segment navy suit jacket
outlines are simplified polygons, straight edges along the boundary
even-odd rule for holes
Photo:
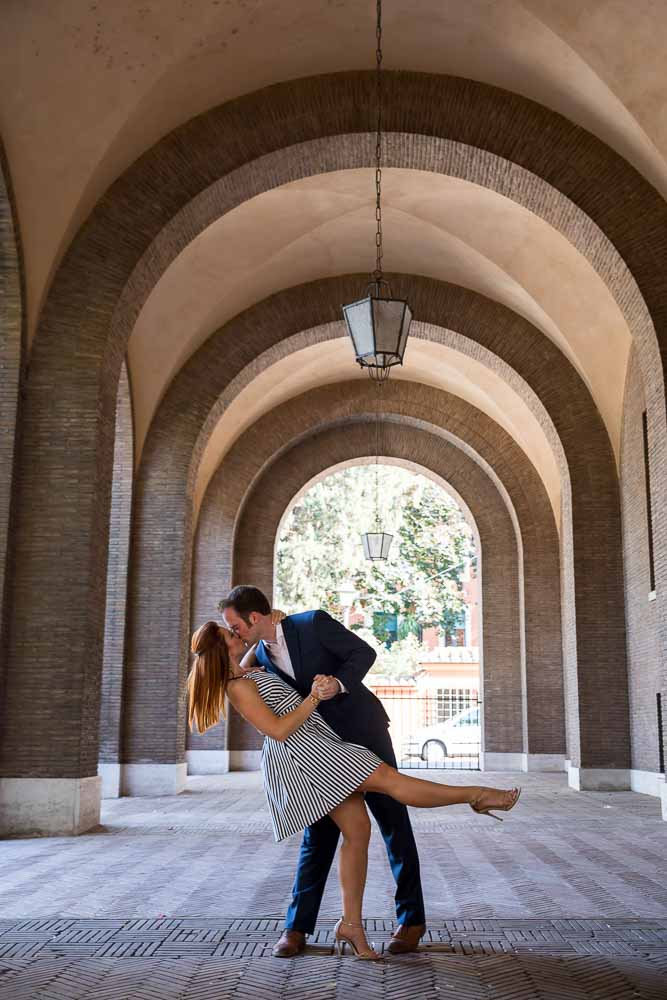
[[[318,711],[331,727],[342,739],[371,747],[377,739],[386,741],[389,718],[380,700],[361,682],[377,657],[375,651],[359,637],[321,609],[288,616],[281,623],[295,676],[295,680],[276,667],[271,660],[263,642],[258,643],[255,657],[265,669],[276,674],[298,691],[303,698],[309,694],[315,674],[324,674],[333,676],[341,680],[349,693],[342,693],[320,703]]]

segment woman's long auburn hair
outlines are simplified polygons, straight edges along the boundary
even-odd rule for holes
[[[230,675],[230,664],[228,650],[219,625],[214,621],[208,621],[194,632],[191,641],[191,650],[197,657],[189,673],[187,682],[188,692],[188,720],[191,731],[195,721],[199,732],[203,733],[218,722],[221,715],[226,716],[225,707],[225,696]]]

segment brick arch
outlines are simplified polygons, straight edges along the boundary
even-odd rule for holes
[[[17,491],[16,555],[17,582],[11,630],[12,712],[40,697],[41,678],[25,669],[28,662],[50,661],[51,678],[68,676],[68,691],[49,703],[43,741],[38,744],[13,735],[5,742],[3,773],[72,776],[89,775],[94,767],[103,617],[100,581],[105,567],[114,410],[117,379],[129,329],[113,317],[133,272],[169,220],[219,178],[276,150],[292,146],[297,160],[301,143],[327,136],[340,136],[336,167],[345,165],[345,137],[364,132],[371,73],[345,73],[280,85],[201,115],[166,137],[120,178],[103,198],[71,246],[56,275],[44,307],[31,363]],[[626,261],[650,310],[660,345],[666,338],[665,277],[659,254],[667,209],[657,193],[625,162],[596,139],[559,116],[519,96],[470,81],[410,73],[388,74],[388,131],[453,139],[465,150],[477,146],[544,179],[592,218]],[[37,579],[42,582],[42,614],[62,625],[56,645],[49,636],[29,635],[24,625],[31,618]],[[650,396],[663,402],[661,367],[654,372]],[[80,732],[76,740],[61,735],[64,714]],[[38,530],[46,523],[52,529],[46,542]],[[602,748],[591,745],[591,759],[598,759]],[[626,709],[620,704],[618,723]]]
[[[397,431],[395,425],[400,425],[402,431],[413,427],[438,439],[442,438],[460,448],[478,463],[498,489],[505,502],[517,539],[520,544],[520,534],[514,510],[503,487],[488,466],[465,445],[450,434],[419,420],[403,420],[390,413],[384,413],[379,430],[380,442],[384,440],[383,434],[391,435]],[[476,552],[479,553],[479,532],[471,511],[464,499],[451,484],[429,468],[416,464],[407,459],[391,457],[383,453],[379,455],[380,464],[405,470],[420,476],[435,485],[457,505],[472,534]],[[375,465],[376,448],[371,455],[362,455],[344,460],[324,469],[305,482],[291,499],[279,522],[274,547],[274,568],[279,538],[284,524],[292,511],[300,502],[301,498],[317,485],[342,471],[363,466],[371,467]],[[324,423],[317,426],[316,435],[362,424],[369,425],[371,412],[347,420]],[[312,433],[303,433],[294,442],[294,446],[304,443],[312,437]],[[273,581],[273,593],[275,599],[275,581]],[[244,505],[238,513],[242,514]]]
[[[408,461],[443,478],[461,495],[469,508],[479,532],[482,567],[484,669],[482,683],[485,724],[483,750],[490,754],[521,754],[523,749],[519,573],[516,535],[510,514],[497,489],[478,464],[450,441],[404,423],[391,425],[392,433],[383,434],[382,456]],[[255,483],[248,496],[237,529],[234,556],[234,582],[254,582],[268,593],[273,591],[274,546],[278,528],[286,508],[305,483],[324,470],[353,458],[373,455],[376,428],[371,420],[322,429],[277,457]],[[230,720],[229,749],[245,749],[254,735],[251,728],[236,716]]]
[[[399,380],[386,385],[383,397],[384,421],[396,421],[403,437],[414,431],[428,434],[435,450],[441,441],[459,448],[470,461],[475,461],[503,501],[516,531],[515,545],[520,551],[519,575],[525,603],[525,708],[523,752],[530,755],[527,766],[546,766],[542,755],[556,753],[563,743],[563,684],[558,535],[549,499],[536,471],[510,436],[490,418],[460,398],[440,390]],[[239,516],[256,485],[279,458],[327,427],[373,421],[376,402],[373,387],[366,382],[353,381],[314,389],[274,409],[248,429],[226,455],[210,484],[201,508],[195,543],[192,626],[216,614],[217,601],[232,584],[232,559]],[[213,749],[212,735],[189,737],[188,747],[194,750]],[[222,726],[214,749],[226,748]],[[239,579],[237,566],[233,579]]]
[[[3,430],[0,434],[0,659],[6,663],[6,632],[9,598],[9,548],[13,482],[18,439],[19,415],[19,394],[22,381],[25,345],[24,282],[21,248],[8,166],[3,148],[0,142],[0,426]],[[3,671],[0,671],[0,705],[3,701]]]
[[[535,212],[566,235],[593,265],[613,291],[639,339],[648,341],[654,335],[624,251],[624,243],[634,239],[633,248],[651,270],[643,240],[646,223],[652,222],[649,235],[659,235],[667,209],[656,191],[621,157],[583,129],[530,100],[474,81],[424,74],[387,72],[388,98],[386,148],[386,165],[447,173],[493,189]],[[144,154],[108,191],[72,246],[97,241],[104,229],[121,230],[130,238],[109,248],[99,271],[113,261],[113,274],[106,275],[116,291],[128,284],[122,308],[130,310],[149,292],[164,269],[195,235],[242,201],[284,183],[316,173],[370,165],[374,138],[365,131],[364,102],[373,75],[357,72],[310,78],[277,85],[222,105],[180,126]],[[619,191],[636,190],[639,212],[629,219],[619,203]],[[131,332],[133,318],[112,317],[118,339]],[[605,177],[614,182],[613,188],[603,186]],[[182,170],[186,152],[190,170]],[[643,321],[635,310],[644,308]],[[87,271],[97,262],[88,260]]]
[[[627,754],[627,706],[618,489],[614,459],[606,430],[583,382],[557,348],[527,322],[496,303],[461,288],[412,276],[392,276],[393,286],[410,299],[417,321],[432,326],[431,332],[488,365],[493,357],[502,376],[520,388],[546,430],[559,436],[563,476],[572,486],[563,490],[562,605],[568,644],[566,663],[582,665],[581,673],[568,669],[568,748],[575,765],[622,767]],[[146,760],[156,749],[151,730],[159,728],[158,760],[178,762],[185,741],[180,712],[169,733],[157,708],[151,717],[152,693],[150,674],[168,662],[186,662],[192,516],[190,490],[205,437],[199,428],[210,427],[227,387],[258,356],[292,336],[304,347],[312,324],[335,321],[339,305],[358,287],[359,277],[316,282],[277,294],[225,326],[200,349],[173,383],[153,427],[137,489],[134,565],[128,628],[129,668],[132,679],[126,728],[126,762]],[[579,707],[590,702],[609,714],[618,735],[612,739],[579,723]],[[167,678],[174,705],[182,696],[182,678]],[[606,574],[590,574],[602,551],[609,553]],[[155,540],[170,525],[169,543],[158,547]],[[457,334],[437,326],[443,316]],[[161,594],[156,609],[145,596]],[[223,355],[230,362],[223,372],[218,360]]]
[[[639,288],[620,254],[592,218],[551,184],[520,166],[486,150],[436,136],[390,133],[384,138],[386,166],[423,171],[454,177],[491,190],[532,212],[565,237],[587,261],[610,290],[636,341],[642,345],[640,353],[643,370],[650,372],[656,395],[651,405],[657,408],[663,389],[655,329]],[[340,135],[300,143],[298,148],[280,149],[229,173],[195,196],[161,231],[134,270],[115,311],[112,324],[122,336],[133,329],[150,292],[176,258],[206,228],[245,201],[294,180],[330,171],[370,166],[374,153],[375,136],[362,133],[347,137],[342,163]]]

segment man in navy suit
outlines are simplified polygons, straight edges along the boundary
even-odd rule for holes
[[[395,767],[396,761],[388,729],[389,720],[380,700],[361,682],[376,658],[375,650],[321,609],[285,617],[279,625],[272,624],[270,604],[264,594],[254,586],[238,586],[219,604],[227,626],[248,644],[257,643],[256,658],[267,671],[274,672],[305,697],[317,675],[324,675],[320,686],[324,696],[318,711],[342,739],[364,745],[375,752],[382,760]],[[395,897],[398,924],[389,946],[390,952],[399,953],[416,950],[425,930],[424,906],[416,845],[406,806],[387,796],[377,793],[366,793],[365,799],[381,830],[397,887]],[[291,957],[303,951],[307,934],[313,934],[325,885],[335,853],[339,835],[339,827],[327,816],[305,829],[290,905],[287,912],[284,932],[272,952],[277,957]]]

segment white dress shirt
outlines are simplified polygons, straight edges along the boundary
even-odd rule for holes
[[[275,641],[264,640],[264,644],[271,660],[276,667],[293,679],[296,679],[288,648],[284,636],[282,626],[279,622],[275,627],[276,637]]]
[[[291,678],[296,679],[288,647],[284,635],[282,624],[278,623],[275,627],[276,635],[275,641],[264,640],[264,645],[271,660],[276,667]],[[342,693],[347,693],[347,689],[337,677],[336,679]]]

